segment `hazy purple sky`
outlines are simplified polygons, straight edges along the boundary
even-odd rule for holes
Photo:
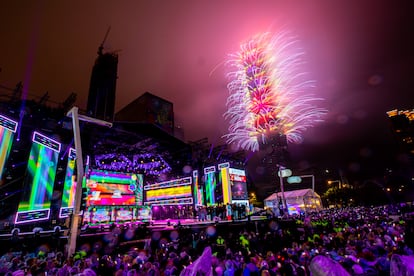
[[[220,143],[220,138],[226,131],[227,125],[222,116],[228,94],[224,63],[228,54],[238,50],[239,44],[253,35],[267,31],[275,32],[283,28],[297,35],[306,54],[306,68],[317,83],[316,95],[326,98],[323,106],[329,110],[326,122],[306,132],[304,144],[291,147],[297,162],[312,163],[315,156],[341,159],[345,147],[348,166],[360,158],[375,158],[380,153],[372,144],[387,147],[390,142],[389,127],[385,112],[392,109],[414,109],[413,84],[414,14],[412,1],[318,1],[247,1],[241,0],[177,1],[77,1],[1,1],[0,6],[0,84],[13,88],[17,82],[22,81],[31,94],[41,96],[48,90],[52,101],[61,102],[72,92],[78,93],[77,105],[85,110],[91,70],[99,47],[109,26],[111,30],[105,45],[106,50],[120,50],[116,103],[116,111],[147,91],[173,102],[176,124],[184,127],[186,140],[196,140],[208,136],[211,143]]]

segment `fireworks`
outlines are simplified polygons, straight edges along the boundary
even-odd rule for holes
[[[230,94],[227,100],[227,110],[223,116],[229,121],[229,133],[224,136],[229,144],[234,142],[243,149],[255,151],[259,150],[259,139],[265,139],[267,135],[278,134],[285,135],[289,143],[298,143],[302,141],[302,133],[308,128],[321,121],[327,110],[316,107],[315,103],[324,99],[314,97],[310,92],[314,87],[314,81],[308,80],[306,73],[301,72],[302,59],[303,53],[297,45],[298,41],[287,33],[281,33],[275,36],[267,33],[255,37],[240,46],[240,51],[230,56],[228,63],[234,70],[228,74],[229,81],[228,88]]]

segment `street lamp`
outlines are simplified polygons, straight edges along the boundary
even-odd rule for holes
[[[338,189],[335,185],[334,189],[335,203],[336,206],[337,204],[338,190],[342,189],[342,184],[341,180],[329,180],[328,183],[330,185],[334,183],[338,183]]]
[[[77,171],[76,186],[76,192],[74,200],[74,208],[71,221],[68,241],[67,252],[68,257],[75,253],[76,247],[76,243],[78,232],[80,217],[80,209],[82,194],[82,182],[84,175],[84,171],[81,141],[79,122],[80,120],[107,127],[112,127],[112,123],[82,115],[78,114],[78,107],[73,107],[68,111],[67,116],[72,118],[74,138],[75,147],[76,155],[76,167]]]
[[[278,176],[279,176],[281,193],[282,197],[282,201],[283,211],[286,212],[288,208],[287,209],[287,204],[284,191],[284,185],[283,178],[285,177],[289,177],[292,175],[292,171],[291,170],[279,165]]]
[[[341,189],[342,187],[342,182],[339,180],[330,180],[329,179],[328,184],[338,183],[338,189]]]
[[[295,183],[301,183],[302,179],[302,178],[311,177],[312,179],[312,191],[315,192],[315,176],[313,175],[301,175],[299,176],[292,176],[288,177],[287,181],[292,184]]]

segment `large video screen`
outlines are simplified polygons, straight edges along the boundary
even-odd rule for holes
[[[83,219],[83,224],[88,224],[92,226],[102,225],[103,224],[122,223],[134,221],[148,221],[152,219],[151,206],[133,206],[135,207],[127,206],[114,206],[116,207],[108,206],[95,206],[87,208],[84,212]]]
[[[112,211],[110,207],[104,206],[99,206],[101,207],[96,207],[87,209],[84,211],[83,218],[83,223],[86,223],[94,225],[105,224],[109,224],[112,220]]]
[[[231,194],[232,200],[248,200],[248,194],[246,178],[245,171],[239,169],[229,168],[229,175],[231,186]]]
[[[208,167],[204,168],[204,182],[205,192],[206,204],[209,205],[213,205],[217,203],[216,200],[216,187],[217,185],[215,165],[210,167]]]
[[[64,218],[69,216],[73,211],[76,192],[76,175],[74,174],[75,170],[76,161],[76,153],[75,149],[71,148],[70,147],[68,155],[68,161],[66,169],[64,184],[62,195],[62,201],[60,210],[59,215],[60,218]]]
[[[61,144],[54,140],[35,131],[32,138],[32,145],[29,157],[26,173],[24,180],[22,198],[18,206],[18,210],[15,221],[16,224],[20,223],[31,222],[49,219],[50,213],[50,208],[54,185],[58,160],[58,156],[61,148]]]
[[[196,170],[194,170],[192,176],[193,174],[193,193],[194,203],[197,207],[198,206],[204,205],[203,190],[201,186],[200,188],[199,182],[198,171]]]
[[[219,176],[219,183],[221,183],[222,198],[222,202],[220,203],[226,204],[231,203],[231,192],[230,188],[229,171],[230,165],[227,161],[226,163],[218,164]]]
[[[0,180],[1,180],[3,176],[4,170],[6,164],[10,153],[11,147],[13,142],[14,134],[16,131],[18,124],[18,123],[8,118],[1,115],[0,116]]]
[[[152,205],[184,205],[193,204],[192,189],[192,177],[186,177],[184,178],[176,179],[168,181],[153,184],[145,185],[144,188],[144,194],[145,204]]]
[[[87,174],[86,183],[87,194],[85,207],[94,206],[139,206],[142,200],[142,195],[138,194],[142,191],[143,179],[142,175],[130,173],[124,173],[96,170],[92,170]]]

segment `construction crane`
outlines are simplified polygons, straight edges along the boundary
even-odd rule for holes
[[[102,55],[103,53],[104,43],[105,43],[110,31],[111,27],[112,26],[109,26],[102,42],[98,49],[98,55]]]
[[[111,27],[109,26],[107,31],[105,35],[103,40],[98,49],[98,55],[103,55],[103,53],[104,45],[106,41],[110,31]],[[109,54],[114,55],[115,55],[119,52],[123,50],[120,49],[115,50],[111,51],[110,50]]]

